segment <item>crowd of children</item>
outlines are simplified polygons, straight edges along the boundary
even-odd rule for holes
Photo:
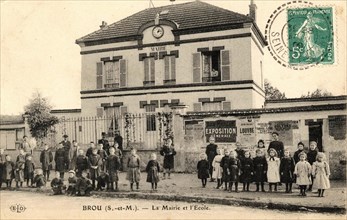
[[[253,158],[250,151],[244,151],[241,147],[241,143],[236,143],[236,149],[231,150],[227,148],[219,149],[214,143],[214,137],[211,137],[207,152],[201,155],[197,165],[198,177],[202,182],[202,187],[206,188],[206,181],[210,176],[212,181],[217,180],[217,189],[223,187],[223,181],[225,191],[232,191],[235,185],[234,191],[238,193],[238,183],[243,183],[243,191],[249,192],[249,186],[253,181],[256,185],[256,192],[260,191],[265,192],[264,185],[267,181],[269,185],[269,192],[278,191],[277,186],[285,183],[285,193],[292,193],[292,187],[294,182],[300,187],[300,196],[307,196],[306,192],[312,190],[312,187],[318,190],[318,196],[323,198],[325,189],[330,189],[329,177],[330,173],[329,165],[325,160],[325,154],[317,151],[317,143],[311,140],[309,150],[306,154],[303,142],[298,142],[298,148],[293,157],[289,149],[284,149],[283,144],[277,140],[273,146],[276,146],[276,149],[270,148],[266,152],[263,139],[258,142],[258,147]],[[216,151],[211,164],[213,173],[209,175],[210,166],[207,157],[214,151]]]

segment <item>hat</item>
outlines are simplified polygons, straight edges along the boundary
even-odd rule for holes
[[[65,134],[64,133],[63,137],[66,138],[69,136]]]
[[[104,136],[107,134],[104,132],[102,132],[101,135]]]
[[[74,170],[70,170],[69,173],[71,173],[75,174],[75,171]]]
[[[279,136],[278,132],[274,131],[276,132],[272,132],[272,134],[277,134],[275,135]]]

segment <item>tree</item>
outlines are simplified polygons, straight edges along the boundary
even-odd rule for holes
[[[285,93],[283,93],[277,88],[271,85],[271,83],[266,79],[264,80],[265,92],[265,99],[268,100],[285,99],[286,99]]]
[[[301,95],[301,98],[312,98],[323,97],[332,96],[334,95],[330,92],[326,90],[318,89],[316,89],[316,90],[311,93],[312,92],[308,92],[307,95]]]
[[[48,130],[53,126],[59,122],[58,118],[50,113],[52,108],[52,107],[49,103],[49,102],[48,98],[42,96],[40,92],[36,92],[31,96],[33,97],[29,100],[29,104],[24,107],[25,113],[26,114],[30,130],[32,137],[34,137],[39,145],[40,146],[42,142],[42,139],[46,137],[47,135]]]

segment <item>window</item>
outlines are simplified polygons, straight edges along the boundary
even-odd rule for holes
[[[202,82],[206,82],[221,81],[220,66],[220,51],[212,51],[210,52],[203,52],[202,55],[202,70],[203,74],[202,78]]]
[[[146,57],[148,58],[144,58],[144,83],[143,81],[144,86],[150,86],[155,85],[155,61],[154,57]]]
[[[119,61],[107,61],[109,62],[105,62],[104,67],[105,65],[105,88],[117,88],[119,87],[120,79],[120,68]]]
[[[156,120],[155,109],[155,105],[146,105],[145,108],[147,114],[146,115],[146,123],[147,131],[155,131],[156,129]]]
[[[162,83],[167,84],[175,84],[176,82],[176,58],[173,54],[172,56],[165,56],[164,59],[164,82]]]
[[[222,102],[204,102],[206,103],[202,103],[202,111],[219,111],[223,110],[222,106]]]

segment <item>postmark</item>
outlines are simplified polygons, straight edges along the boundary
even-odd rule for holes
[[[285,3],[280,6],[272,13],[267,22],[265,36],[268,43],[268,49],[272,57],[282,66],[297,70],[301,70],[318,65],[327,65],[334,64],[335,60],[334,41],[333,8],[328,6],[324,7],[315,5],[313,3],[305,1],[294,1]]]

